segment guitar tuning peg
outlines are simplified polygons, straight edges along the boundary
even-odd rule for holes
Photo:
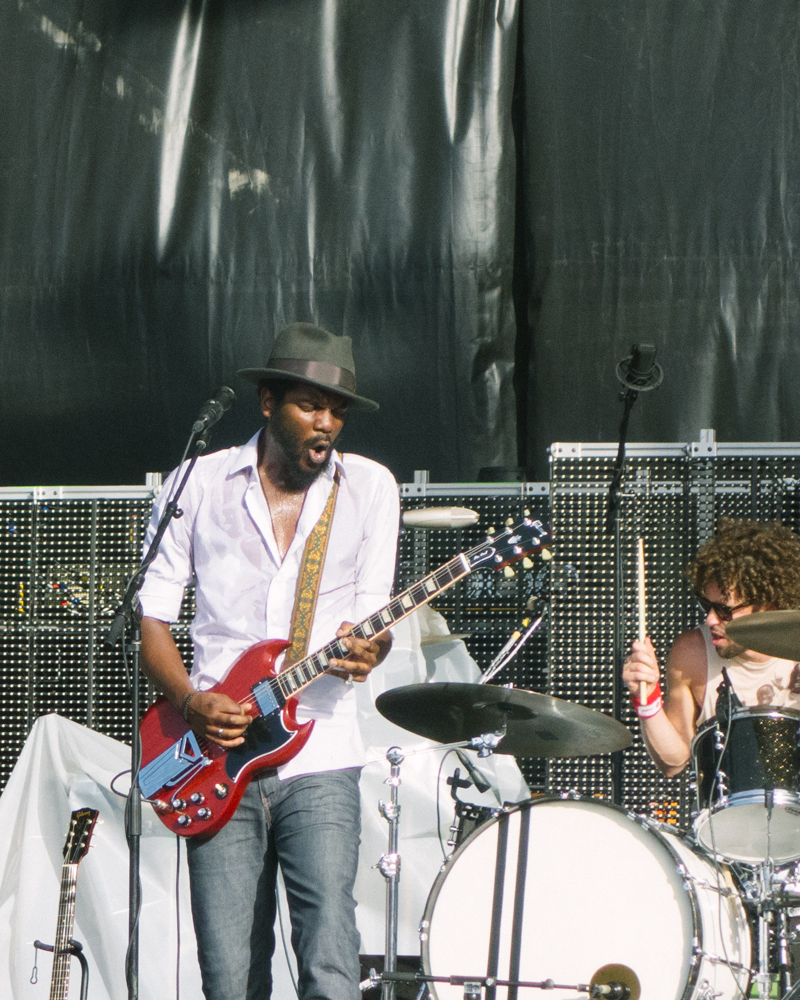
[[[503,571],[505,578],[510,579],[515,577],[515,573],[514,569],[510,566],[506,566]]]
[[[553,558],[552,552],[548,549],[542,549],[541,556],[544,561],[548,561]]]
[[[533,568],[534,562],[527,556],[523,558],[522,563],[523,568],[529,570]]]
[[[494,535],[495,530],[494,526],[486,529],[487,533],[487,536],[490,537]]]
[[[523,513],[525,517],[529,517],[531,512],[530,511],[530,510],[526,508]]]
[[[505,526],[508,527],[512,527],[514,523],[514,519],[513,518],[509,516],[505,521]]]

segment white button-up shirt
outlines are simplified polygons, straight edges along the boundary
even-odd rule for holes
[[[190,630],[194,646],[192,681],[201,691],[219,682],[237,657],[253,644],[265,639],[288,639],[298,577],[305,543],[324,509],[338,467],[340,482],[308,651],[312,653],[334,639],[341,621],[359,622],[388,603],[393,579],[400,504],[395,480],[386,468],[357,454],[333,455],[326,469],[309,487],[293,539],[282,561],[257,471],[257,432],[246,445],[200,457],[178,502],[184,516],[172,520],[139,594],[144,615],[167,622],[178,620],[185,586],[196,580],[196,614]],[[333,676],[323,676],[300,694],[297,721],[316,720],[311,737],[299,754],[279,769],[281,777],[362,765],[365,757],[356,717],[356,697],[352,686]],[[148,546],[173,487],[176,472],[172,472],[156,501],[144,545]]]

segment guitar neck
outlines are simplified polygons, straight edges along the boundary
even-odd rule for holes
[[[352,628],[351,633],[354,637],[370,639],[384,632],[436,597],[471,572],[471,567],[465,555],[461,553],[390,601],[385,607]],[[261,683],[276,685],[285,699],[294,696],[326,673],[331,659],[345,659],[349,652],[340,638],[333,641],[315,653],[282,670],[279,675]]]
[[[49,1000],[68,1000],[71,954],[66,950],[73,935],[78,864],[65,862],[62,867],[58,920],[56,933]]]

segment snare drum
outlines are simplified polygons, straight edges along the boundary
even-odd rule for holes
[[[704,848],[727,859],[755,865],[769,857],[778,864],[800,859],[800,711],[772,706],[737,708],[732,712],[728,738],[713,719],[701,727],[692,743],[692,756],[696,773],[698,814],[694,822],[695,837]]]
[[[642,1000],[689,1000],[711,996],[732,1000],[748,993],[751,946],[746,916],[728,869],[692,852],[674,831],[661,825],[651,826],[616,807],[579,799],[544,799],[521,804],[482,825],[461,845],[436,879],[427,903],[421,929],[423,969],[428,975],[482,977],[534,982],[550,979],[565,986],[590,983],[596,971],[608,964],[627,965],[640,980]],[[462,1000],[464,987],[435,983],[431,993],[442,1000]],[[554,989],[546,995],[563,1000],[575,997],[575,989]],[[496,987],[496,1000],[506,1000],[516,994],[509,988]]]

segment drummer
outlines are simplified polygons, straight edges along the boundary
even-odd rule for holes
[[[800,537],[778,521],[768,523],[723,518],[717,535],[701,547],[687,573],[705,617],[703,625],[679,635],[672,646],[666,665],[666,693],[662,702],[657,659],[650,638],[634,643],[623,667],[623,680],[631,693],[634,708],[640,720],[644,741],[656,765],[669,778],[683,771],[690,759],[690,745],[699,726],[715,715],[718,688],[725,668],[734,692],[744,706],[769,704],[800,709],[800,663],[775,658],[741,647],[726,636],[726,623],[757,611],[797,609],[800,604]],[[640,702],[640,682],[646,682],[646,698]]]

